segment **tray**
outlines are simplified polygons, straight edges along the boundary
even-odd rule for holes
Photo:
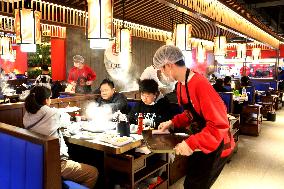
[[[159,135],[155,134],[153,135],[151,130],[145,130],[142,132],[143,138],[147,146],[151,151],[151,152],[158,153],[170,153],[174,152],[173,148],[179,143],[183,141],[184,139],[188,138],[188,135],[165,134]]]

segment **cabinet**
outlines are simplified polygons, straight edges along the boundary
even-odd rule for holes
[[[174,184],[176,182],[180,179],[187,174],[188,168],[188,158],[189,157],[185,156],[176,155],[175,159],[174,160],[169,166],[169,181],[170,185]]]
[[[260,132],[262,120],[262,116],[260,112],[261,108],[261,106],[257,105],[249,105],[245,107],[244,107],[242,111],[241,118],[241,123],[240,130],[241,134],[249,135],[258,136]]]
[[[114,188],[114,185],[118,184],[124,188],[131,189],[138,188],[139,185],[147,179],[150,180],[149,178],[155,178],[158,174],[162,172],[161,176],[162,182],[154,188],[161,189],[167,189],[169,184],[168,180],[169,176],[169,171],[168,154],[160,154],[152,153],[147,155],[139,153],[133,152],[128,152],[126,153],[117,155],[111,154],[105,154],[104,163],[105,163],[104,167],[105,173],[105,188]]]

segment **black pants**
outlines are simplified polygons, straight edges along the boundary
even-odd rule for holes
[[[212,186],[222,170],[227,161],[227,158],[221,158],[221,154],[224,147],[224,143],[222,141],[219,146],[215,151],[208,154],[204,154],[203,152],[195,152],[190,156],[189,157],[188,172],[185,179],[184,184],[184,188],[187,189],[208,189]]]

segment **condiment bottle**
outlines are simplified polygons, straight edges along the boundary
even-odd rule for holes
[[[81,117],[79,112],[75,112],[75,118],[76,122],[80,122],[81,121]]]
[[[143,130],[143,114],[141,113],[139,113],[138,120],[138,125],[137,134],[141,135],[141,134]]]

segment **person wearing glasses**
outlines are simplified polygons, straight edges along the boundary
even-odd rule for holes
[[[178,81],[177,88],[177,97],[179,104],[183,106],[184,111],[180,114],[178,114],[172,119],[162,123],[159,126],[159,130],[164,131],[173,127],[175,128],[188,127],[190,133],[189,137],[177,145],[174,149],[177,155],[181,155],[188,156],[188,169],[184,184],[184,188],[197,189],[209,189],[213,184],[222,170],[229,156],[234,148],[235,144],[231,134],[229,131],[229,125],[226,108],[221,98],[206,78],[200,74],[193,71],[185,66],[185,61],[182,51],[177,47],[169,45],[164,45],[157,50],[153,58],[153,64],[156,68],[161,70],[169,79]]]
[[[72,67],[69,73],[68,80],[68,81],[72,86],[72,87],[71,91],[75,92],[76,86],[81,83],[82,80],[86,81],[85,84],[87,86],[83,87],[88,91],[84,92],[87,93],[91,92],[91,86],[96,78],[96,74],[90,67],[85,64],[84,58],[80,55],[75,55],[73,58],[74,67]],[[82,87],[81,84],[80,87]]]

